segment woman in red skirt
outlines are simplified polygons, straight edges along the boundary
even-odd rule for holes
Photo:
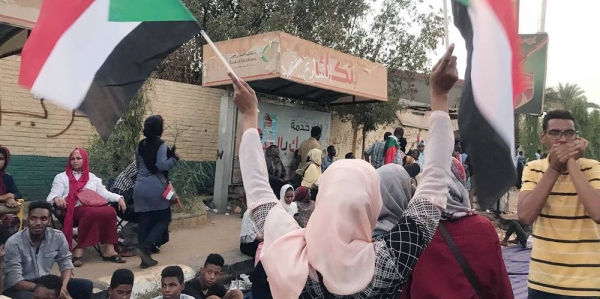
[[[70,155],[65,171],[57,175],[54,179],[50,193],[47,197],[47,201],[54,204],[56,208],[61,209],[64,216],[63,231],[71,249],[73,249],[72,240],[74,223],[76,223],[78,228],[77,246],[73,250],[73,265],[79,268],[82,264],[81,258],[84,248],[102,243],[107,244],[103,256],[103,260],[119,263],[125,262],[119,254],[115,251],[115,247],[118,243],[117,230],[117,216],[115,210],[107,204],[117,201],[120,210],[125,212],[126,206],[124,199],[119,195],[108,191],[103,185],[101,179],[89,172],[88,156],[84,149],[76,148]]]

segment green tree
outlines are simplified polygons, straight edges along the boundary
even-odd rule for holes
[[[384,0],[381,9],[375,12],[371,11],[371,0],[302,0],[292,1],[268,0],[264,1],[254,0],[241,1],[227,0],[183,0],[213,40],[217,41],[247,36],[270,31],[283,31],[313,42],[362,58],[382,64],[389,69],[388,82],[388,102],[378,103],[338,106],[332,109],[342,120],[351,122],[356,134],[358,129],[362,127],[363,141],[365,132],[374,130],[380,125],[392,123],[397,119],[396,112],[402,108],[398,100],[403,96],[412,99],[413,91],[411,73],[429,73],[429,61],[427,54],[435,50],[443,35],[443,19],[440,11],[434,11],[433,6],[425,6],[424,1],[396,0]],[[183,46],[164,61],[157,73],[159,78],[194,84],[201,84],[201,64],[203,40],[196,38]],[[356,148],[354,136],[353,148]]]
[[[588,102],[584,91],[576,84],[572,84],[568,83],[564,84],[560,83],[557,87],[553,87],[547,88],[545,94],[544,107],[544,111],[547,111],[555,109],[560,109],[571,110],[573,105],[577,101],[583,101],[585,104],[585,108],[600,108],[600,106],[594,103]]]
[[[143,122],[148,106],[148,101],[145,92],[150,87],[148,82],[131,101],[128,108],[119,121],[107,141],[102,140],[97,134],[92,137],[87,150],[89,157],[90,168],[94,170],[94,174],[105,180],[115,177],[133,161],[134,157],[135,148],[139,142],[143,126]]]

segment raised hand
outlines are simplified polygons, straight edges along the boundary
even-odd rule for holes
[[[458,71],[456,65],[457,57],[452,55],[455,45],[451,44],[444,55],[433,67],[429,80],[430,84],[431,106],[432,110],[439,110],[448,111],[448,99],[447,95],[458,79]]]

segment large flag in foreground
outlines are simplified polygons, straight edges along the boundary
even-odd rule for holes
[[[168,55],[199,32],[201,28],[185,6],[178,0],[44,0],[38,21],[22,52],[22,57],[19,84],[29,89],[36,95],[44,98],[66,109],[74,110],[78,109],[86,113],[102,138],[107,139],[114,126],[128,106],[129,102],[160,62]]]
[[[465,39],[468,57],[464,86],[458,119],[461,141],[466,145],[466,149],[471,161],[476,183],[476,193],[477,199],[482,208],[489,208],[512,186],[516,183],[517,177],[514,159],[515,155],[514,124],[514,103],[515,95],[523,91],[520,68],[520,48],[516,21],[511,0],[453,0],[452,4],[453,8],[454,22]]]

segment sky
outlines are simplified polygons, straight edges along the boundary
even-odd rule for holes
[[[564,83],[576,83],[586,92],[587,99],[600,105],[600,59],[596,55],[600,56],[598,49],[594,45],[600,44],[593,36],[597,36],[598,21],[600,8],[600,0],[548,0],[547,5],[545,29],[549,36],[549,51],[546,83],[547,87],[557,86],[559,82]],[[542,0],[521,0],[520,7],[519,34],[538,33],[542,9]],[[450,22],[449,27],[449,39],[456,44],[455,54],[458,58],[459,73],[463,79],[466,65],[466,53],[464,42],[458,30]],[[440,43],[437,51],[431,57],[432,61],[436,61],[445,52],[445,46]],[[427,0],[427,2],[441,9],[445,0]],[[448,0],[449,15],[451,16],[450,0]]]

